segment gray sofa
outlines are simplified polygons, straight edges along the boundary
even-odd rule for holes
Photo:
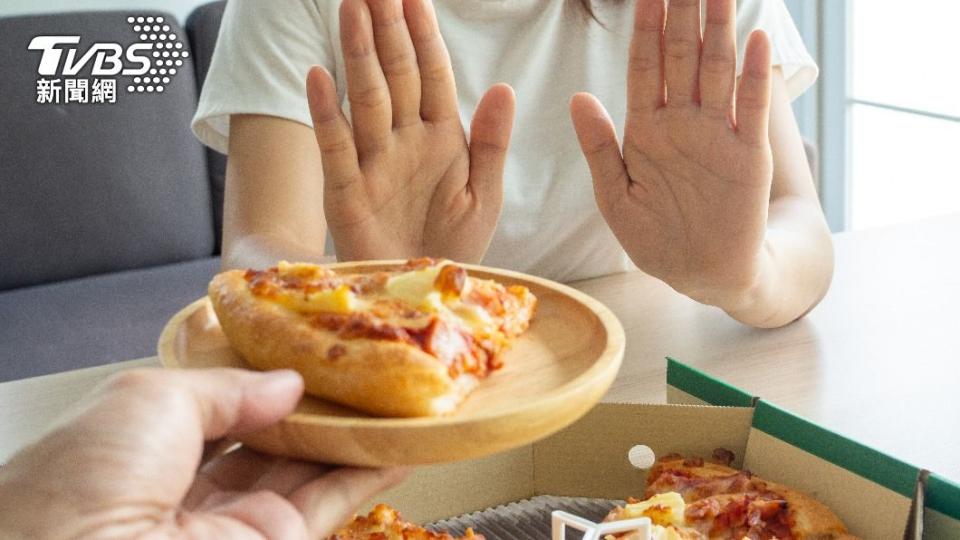
[[[0,382],[153,355],[164,322],[184,305],[204,294],[207,282],[220,266],[218,258],[225,158],[204,148],[190,133],[189,124],[217,35],[223,1],[198,7],[183,30],[170,14],[142,12],[84,12],[0,19],[0,170]],[[125,21],[128,16],[163,16],[192,54],[161,94],[128,94],[120,87],[128,77],[118,76],[117,104],[37,104],[37,73],[40,51],[27,51],[27,45],[35,35],[81,35],[81,51],[94,41],[130,44],[136,39]]]

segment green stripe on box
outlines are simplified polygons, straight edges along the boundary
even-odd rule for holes
[[[753,420],[753,427],[818,457],[850,471],[907,497],[912,498],[920,469],[856,441],[817,425],[806,419],[792,414],[764,400],[758,400]]]
[[[754,400],[753,396],[729,384],[716,379],[701,371],[668,357],[667,374],[667,384],[696,397],[712,405],[723,406],[748,407],[753,406]]]
[[[960,485],[957,484],[940,476],[935,473],[931,473],[927,479],[925,494],[925,506],[948,516],[952,518],[960,520]]]

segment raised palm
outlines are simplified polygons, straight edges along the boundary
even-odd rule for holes
[[[489,244],[502,206],[502,174],[514,113],[513,91],[505,84],[492,87],[477,106],[468,143],[460,120],[457,95],[451,65],[429,0],[345,0],[340,9],[342,49],[344,53],[352,126],[341,112],[331,75],[321,68],[313,68],[308,78],[308,95],[324,171],[324,209],[340,260],[440,256],[467,261],[480,261]]]
[[[706,31],[700,36],[700,0],[670,0],[667,14],[661,0],[639,0],[632,39],[628,83],[628,107],[622,153],[613,126],[599,101],[587,94],[576,95],[571,105],[574,123],[593,176],[597,203],[607,222],[637,266],[697,300],[715,301],[717,295],[746,291],[759,274],[772,177],[772,161],[768,134],[771,71],[769,44],[763,32],[755,32],[748,42],[739,89],[736,80],[735,0],[708,0]]]

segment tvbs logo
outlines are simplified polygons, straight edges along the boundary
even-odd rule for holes
[[[82,55],[78,55],[81,36],[61,36],[36,36],[30,43],[27,49],[43,51],[37,73],[42,76],[75,76],[85,67],[92,62],[90,74],[95,77],[123,75],[127,76],[142,75],[149,71],[151,62],[150,54],[153,48],[153,43],[138,43],[131,45],[125,49],[117,43],[95,43]],[[132,66],[127,67],[125,61]]]
[[[61,104],[74,103],[116,103],[117,77],[129,77],[126,88],[128,93],[162,93],[189,56],[183,42],[162,16],[130,16],[126,21],[133,33],[139,37],[139,41],[125,47],[115,42],[94,42],[85,48],[80,35],[44,35],[33,37],[27,48],[41,53],[38,66],[37,102]],[[89,67],[89,77],[77,77]]]

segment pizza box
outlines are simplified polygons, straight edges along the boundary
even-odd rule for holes
[[[798,449],[815,457],[838,465],[846,471],[870,482],[905,496],[912,494],[912,503],[909,526],[911,534],[928,539],[960,539],[960,486],[931,471],[905,464],[876,450],[846,438],[782,410],[782,421],[774,423],[764,413],[772,404],[673,359],[668,359],[667,380],[667,401],[672,403],[723,405],[736,405],[755,404],[759,419],[754,419],[754,426],[780,439],[791,443]],[[835,503],[827,495],[819,498],[840,513],[836,508],[842,501]],[[788,485],[803,489],[803,477]],[[907,480],[916,470],[916,480],[912,486]],[[854,531],[861,530],[846,518],[847,525]],[[762,470],[754,466],[753,471],[763,476]],[[860,533],[867,539],[874,536]]]
[[[485,458],[417,469],[410,479],[378,499],[397,508],[411,521],[425,523],[544,495],[618,500],[642,496],[647,469],[655,456],[671,453],[709,457],[717,447],[732,451],[737,457],[732,466],[748,469],[762,477],[808,493],[829,506],[855,534],[865,539],[919,538],[923,514],[923,477],[920,469],[817,426],[774,405],[672,360],[668,371],[669,399],[683,403],[655,404],[601,403],[575,424],[547,438],[520,448]],[[948,510],[957,496],[938,478],[931,475],[931,501]],[[927,525],[946,532],[955,524],[947,511],[927,521]],[[649,449],[650,460],[642,464],[637,458]],[[449,444],[471,444],[467,439]]]
[[[925,489],[921,493],[924,498],[922,526],[923,525],[923,538],[935,539],[960,538],[960,485],[953,482],[935,473],[929,473],[925,472],[920,476]]]

